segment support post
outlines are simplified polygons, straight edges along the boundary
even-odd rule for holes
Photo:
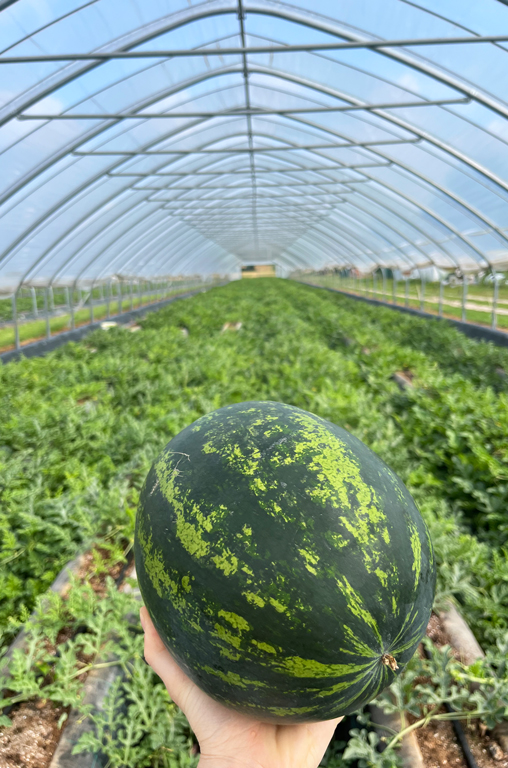
[[[387,302],[387,292],[386,287],[387,289],[386,280],[386,270],[384,267],[382,270],[382,283],[383,289],[382,287],[383,293],[383,302]]]
[[[44,305],[46,328],[46,339],[49,340],[51,336],[50,322],[49,313],[49,303],[50,299],[49,294],[49,288],[47,285],[44,290]]]
[[[50,307],[53,312],[55,311],[54,295],[53,288],[52,286],[49,286],[49,291]]]
[[[65,286],[64,288],[65,298],[66,304],[69,311],[70,311],[70,301],[69,290],[68,286]]]
[[[107,319],[111,318],[110,317],[110,306],[111,288],[111,284],[110,280],[108,280],[107,287]]]
[[[33,314],[36,319],[38,316],[37,298],[35,288],[31,286],[30,290],[32,298],[32,304]]]
[[[493,294],[492,317],[491,326],[494,331],[497,327],[497,314],[498,292],[498,282],[496,278],[496,274],[493,270],[493,283],[494,281]]]
[[[16,289],[13,294],[12,299],[12,312],[14,325],[15,339],[15,349],[19,350],[20,346],[19,329],[18,317],[17,308],[17,297],[18,289]]]
[[[94,323],[94,302],[93,298],[94,282],[92,281],[90,293],[90,324]]]
[[[133,287],[132,280],[130,280],[129,283],[130,304],[130,310],[132,311],[134,307],[133,302]]]
[[[466,322],[466,305],[468,286],[467,279],[465,274],[463,274],[463,289],[462,294],[461,315],[462,322]]]
[[[405,279],[405,304],[406,308],[409,307],[409,279],[407,276]]]
[[[442,277],[440,278],[439,291],[439,300],[438,311],[439,317],[443,317],[443,309],[444,287],[444,283]]]
[[[72,286],[70,294],[70,303],[71,325],[71,329],[74,330],[75,328],[75,319],[74,302],[75,282]]]
[[[425,288],[425,282],[423,274],[422,273],[421,280],[421,288],[420,307],[421,311],[424,311]]]
[[[397,282],[395,276],[395,274],[392,269],[392,303],[395,305],[397,302],[397,294],[396,296],[397,288]]]

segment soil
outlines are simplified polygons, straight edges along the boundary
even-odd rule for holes
[[[498,744],[488,733],[482,735],[484,728],[483,724],[479,721],[475,721],[468,726],[464,724],[464,728],[466,732],[469,746],[479,768],[508,768],[508,754],[503,751]]]
[[[441,768],[445,766],[452,768],[469,768],[457,739],[452,722],[448,721],[433,721],[427,727],[416,729],[415,735],[425,763],[426,768]],[[497,742],[491,736],[484,725],[478,720],[474,720],[468,725],[465,721],[461,721],[469,746],[479,768],[508,768],[508,754],[504,753]],[[439,617],[433,613],[428,624],[426,634],[438,648],[451,644]],[[417,720],[414,716],[407,714],[408,722],[412,724]],[[421,645],[418,652],[423,656],[423,649]],[[453,653],[458,657],[458,651]],[[418,680],[415,682],[429,682]],[[445,712],[444,707],[440,712]]]
[[[468,768],[461,748],[456,739],[452,724],[445,721],[434,721],[424,728],[416,728],[415,734],[426,768],[442,768],[447,765],[451,768]],[[406,716],[409,723],[413,723],[418,719],[408,713]]]
[[[404,370],[398,371],[393,374],[393,379],[402,390],[407,388],[411,388],[413,385],[414,374],[410,371],[405,368]]]
[[[58,728],[58,721],[63,714],[70,710],[66,708],[54,706],[51,702],[39,700],[35,702],[27,702],[22,704],[11,713],[12,726],[8,728],[0,728],[0,768],[47,768],[61,736],[62,730]]]
[[[61,736],[63,728],[58,728],[58,722],[62,714],[70,712],[70,708],[57,707],[50,701],[38,699],[15,705],[9,715],[12,721],[12,726],[0,729],[0,768],[48,768]],[[97,552],[102,560],[107,560],[109,552],[97,546],[84,556],[78,574],[79,579],[90,583],[95,593],[101,596],[105,594],[106,580],[107,576],[117,579],[121,576],[127,577],[133,570],[134,564],[131,559],[126,569],[125,563],[119,562],[110,567],[105,573],[98,575],[94,573],[95,569],[93,551]],[[74,629],[66,626],[61,629],[54,646],[48,645],[48,651],[56,652],[56,647],[73,636]],[[92,659],[84,655],[78,659],[85,665]],[[84,681],[86,673],[80,679]]]
[[[452,723],[448,721],[433,721],[427,727],[416,729],[415,734],[426,768],[441,768],[445,765],[449,768],[469,768],[461,748],[457,741]],[[482,734],[483,729],[480,721],[474,721],[468,726],[462,722],[471,751],[479,768],[508,768],[508,755],[502,751],[497,743],[487,734]],[[408,722],[413,723],[417,719],[407,714]]]
[[[427,627],[426,634],[437,648],[441,648],[446,645],[452,646],[451,642],[443,626],[439,617],[434,613],[432,613]],[[455,658],[460,659],[460,653],[452,647],[452,651]]]
[[[100,560],[107,560],[109,556],[109,552],[97,546],[94,549],[84,555],[81,566],[78,572],[78,577],[82,582],[86,581],[91,585],[94,592],[102,597],[106,594],[106,583],[108,575],[116,581],[121,575],[125,567],[125,563],[119,562],[108,568],[106,572],[99,574],[95,573],[95,565],[94,552],[98,553]],[[132,568],[133,563],[131,562],[128,569]]]

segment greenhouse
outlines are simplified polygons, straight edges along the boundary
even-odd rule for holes
[[[0,768],[383,768],[508,768],[508,0],[473,2],[422,0],[127,0],[0,0]]]

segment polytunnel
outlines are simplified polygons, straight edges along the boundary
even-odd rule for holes
[[[0,0],[0,768],[508,768],[508,0]]]
[[[371,0],[353,1],[203,0],[59,1],[5,0],[0,5],[1,150],[0,245],[0,290],[7,294],[23,286],[76,285],[115,276],[147,279],[176,274],[234,274],[251,262],[274,262],[280,275],[330,265],[354,267],[367,273],[377,266],[406,270],[427,267],[465,272],[504,269],[508,264],[508,104],[506,98],[508,11],[504,0],[485,0],[479,4]]]

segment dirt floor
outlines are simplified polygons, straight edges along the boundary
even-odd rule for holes
[[[62,731],[58,726],[60,718],[69,712],[69,708],[56,707],[50,702],[43,700],[25,702],[11,712],[12,728],[0,728],[0,768],[47,768],[51,761],[53,754],[60,739]]]
[[[433,721],[427,727],[416,729],[415,733],[425,764],[426,768],[441,768],[446,765],[452,768],[469,768],[458,740],[452,722],[448,721]],[[491,736],[484,725],[477,719],[468,724],[466,720],[461,722],[470,749],[476,761],[478,768],[508,768],[508,756]],[[426,633],[438,648],[451,644],[439,618],[436,614],[432,614],[427,629]],[[415,723],[416,717],[408,715],[408,722]],[[453,652],[458,658],[458,651]],[[446,711],[443,707],[442,712]]]

